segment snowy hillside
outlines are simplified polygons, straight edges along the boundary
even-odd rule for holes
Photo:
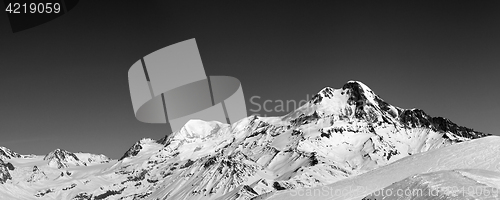
[[[86,153],[72,153],[61,149],[57,149],[44,156],[26,156],[22,155],[9,159],[4,159],[0,160],[0,183],[5,183],[0,185],[0,199],[71,199],[77,195],[76,191],[69,191],[80,184],[80,189],[85,189],[85,177],[94,177],[102,171],[116,162],[102,155],[97,155]],[[47,196],[45,195],[54,193],[59,190],[64,192],[55,195]]]
[[[467,199],[485,200],[488,199],[500,199],[500,173],[496,171],[481,170],[475,169],[464,169],[460,170],[448,170],[416,175],[410,177],[395,183],[390,186],[371,194],[362,200],[401,199],[401,198],[414,199],[436,200]]]
[[[358,200],[370,194],[378,191],[408,177],[423,173],[457,169],[479,169],[500,172],[500,136],[490,136],[482,138],[419,154],[408,157],[391,164],[351,178],[342,180],[326,186],[309,189],[288,191],[275,194],[269,199],[284,200],[306,200],[329,199],[333,200],[356,199]],[[322,191],[326,190],[325,195],[314,195],[314,190]],[[308,192],[312,195],[307,196]]]
[[[307,103],[293,112],[281,117],[247,117],[231,125],[213,121],[191,120],[179,131],[158,140],[144,138],[136,143],[118,160],[109,160],[105,156],[73,153],[58,149],[46,156],[24,157],[5,151],[4,163],[11,163],[13,167],[0,168],[0,173],[10,175],[0,186],[0,198],[35,199],[244,199],[267,197],[279,192],[278,197],[291,198],[282,191],[316,187],[345,181],[349,177],[360,177],[406,157],[411,159],[451,145],[483,137],[487,135],[455,124],[448,119],[430,116],[418,109],[404,109],[388,104],[361,82],[350,81],[340,89],[324,88]],[[406,178],[398,176],[394,182]]]

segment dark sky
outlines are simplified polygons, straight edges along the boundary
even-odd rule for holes
[[[241,81],[249,110],[258,109],[255,104],[269,100],[268,109],[277,106],[276,100],[303,100],[327,86],[339,89],[348,80],[360,80],[393,105],[405,108],[419,108],[434,116],[446,117],[459,124],[484,132],[497,133],[499,129],[500,97],[499,91],[500,81],[500,3],[443,1],[357,1],[349,3],[326,3],[310,4],[306,2],[257,3],[253,1],[235,4],[207,2],[182,4],[165,1],[111,1],[82,1],[70,12],[48,23],[14,34],[10,29],[6,12],[0,13],[0,145],[24,154],[32,153],[43,155],[56,148],[77,152],[103,153],[117,159],[135,142],[144,137],[159,138],[167,134],[167,125],[147,124],[137,121],[134,116],[128,87],[128,70],[135,61],[152,52],[169,45],[192,38],[196,38],[207,75],[226,75],[236,77]],[[259,114],[282,115],[287,112],[271,113],[263,111]],[[251,96],[261,97],[250,103]]]

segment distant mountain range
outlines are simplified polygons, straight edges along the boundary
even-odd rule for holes
[[[242,119],[233,124],[226,124],[214,121],[191,120],[179,131],[158,140],[144,138],[137,142],[118,160],[112,160],[103,155],[70,152],[58,149],[44,156],[20,155],[4,147],[0,147],[0,199],[7,199],[188,199],[323,199],[331,196],[300,196],[298,191],[327,186],[342,188],[339,184],[350,185],[349,180],[359,180],[377,171],[382,171],[376,179],[385,179],[391,167],[400,166],[391,177],[379,184],[367,181],[370,188],[361,193],[338,199],[379,199],[384,198],[371,193],[384,187],[408,187],[425,188],[421,181],[438,176],[453,176],[457,174],[494,174],[496,172],[454,171],[420,175],[410,178],[411,174],[437,171],[440,166],[430,167],[426,164],[444,161],[439,155],[455,156],[446,150],[452,148],[456,151],[466,151],[472,155],[476,155],[475,149],[491,140],[499,141],[498,137],[458,125],[445,118],[433,117],[418,109],[404,109],[391,105],[375,94],[369,87],[358,81],[349,81],[340,89],[324,88],[307,103],[296,110],[282,117],[265,117],[251,116]],[[474,161],[475,157],[464,157],[464,162]],[[467,166],[481,165],[487,162],[476,162]],[[443,162],[443,169],[454,164]],[[417,168],[418,164],[423,164],[424,168]],[[489,169],[500,171],[500,167]],[[401,163],[412,164],[403,167]],[[424,155],[434,155],[437,159]],[[421,162],[411,162],[413,158]]]

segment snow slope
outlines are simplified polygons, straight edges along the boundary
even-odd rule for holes
[[[500,141],[500,137],[496,136],[491,136],[457,144],[443,148],[417,154],[400,160],[394,163],[351,178],[345,179],[325,186],[308,189],[288,191],[274,194],[269,199],[304,200],[331,199],[329,200],[342,199],[361,199],[366,196],[390,185],[413,175],[443,170],[464,169],[481,169],[500,172]],[[317,195],[313,195],[315,190],[321,192],[316,192]],[[266,199],[263,194],[262,199]]]
[[[426,200],[441,200],[452,199],[457,200],[475,199],[479,200],[492,199],[500,199],[500,173],[495,171],[472,169],[462,169],[460,170],[448,170],[422,174],[412,176],[401,181],[395,183],[362,199],[365,200],[377,200],[386,199],[384,200],[399,199]]]
[[[71,199],[78,194],[78,190],[88,190],[93,188],[97,188],[101,185],[110,184],[93,177],[99,176],[102,171],[112,166],[117,161],[111,161],[106,157],[102,157],[102,155],[97,155],[85,153],[73,153],[58,149],[44,156],[32,156],[7,159],[1,162],[11,165],[7,172],[12,177],[3,184],[0,184],[0,199]],[[93,183],[91,186],[87,181],[93,179]],[[77,184],[80,187],[76,188]],[[2,167],[0,162],[0,168]]]

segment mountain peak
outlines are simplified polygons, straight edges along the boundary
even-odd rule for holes
[[[376,96],[374,92],[367,86],[361,82],[359,81],[348,81],[347,83],[343,85],[342,90],[349,90],[345,92],[349,95],[349,100],[354,102],[361,103],[365,103],[364,101],[368,100],[370,102],[374,104],[376,104],[375,99]]]
[[[327,99],[338,98],[343,98],[340,96],[346,96],[349,104],[351,104],[354,102],[362,102],[368,100],[373,103],[376,103],[376,99],[377,97],[374,93],[368,86],[363,83],[359,81],[355,81],[351,80],[344,84],[341,89],[335,89],[330,87],[326,87],[321,90],[315,95],[312,97],[311,101],[316,104],[320,102],[325,98]]]
[[[0,160],[4,160],[14,158],[20,158],[21,156],[21,155],[5,147],[1,146],[0,147]]]
[[[370,92],[368,91],[372,91],[368,86],[360,81],[351,80],[349,81],[345,84],[344,85],[344,86],[348,85],[357,86],[363,89],[364,90]]]
[[[318,113],[323,116],[337,116],[340,118],[350,120],[356,119],[367,122],[371,124],[378,124],[383,122],[415,128],[418,127],[427,127],[439,132],[445,132],[454,133],[451,135],[444,135],[444,137],[448,137],[452,140],[458,140],[454,135],[465,139],[469,139],[482,137],[488,135],[468,128],[459,126],[445,118],[430,116],[420,109],[403,109],[392,105],[386,102],[376,94],[368,86],[361,82],[351,80],[344,84],[341,89],[334,89],[330,87],[326,87],[316,94],[310,101],[310,103],[285,116],[283,119],[303,122],[305,118],[315,121],[317,118],[312,115]]]
[[[62,168],[68,167],[68,163],[73,163],[77,165],[79,165],[81,161],[79,159],[75,154],[65,150],[61,149],[56,149],[53,151],[48,153],[43,159],[49,161],[48,165],[53,167]]]
[[[87,153],[73,153],[63,149],[58,148],[51,152],[46,155],[43,159],[44,160],[48,161],[48,165],[52,167],[61,168],[65,168],[71,166],[86,166],[97,163],[106,163],[110,161],[110,159],[103,155],[98,155]]]
[[[150,145],[155,143],[162,144],[162,142],[160,141],[156,141],[152,139],[148,138],[142,138],[141,140],[137,142],[129,148],[119,160],[120,161],[124,159],[124,158],[131,157],[138,155],[139,153],[143,148],[143,146]],[[168,136],[168,135],[161,139],[161,140],[165,141]]]
[[[187,122],[174,136],[175,139],[190,139],[199,138],[201,139],[206,137],[219,130],[224,124],[220,122],[216,121],[205,121],[197,119],[192,119]]]
[[[73,153],[64,149],[58,148],[50,152],[49,151],[49,155],[51,153]]]
[[[334,89],[330,87],[326,87],[323,89],[310,100],[310,104],[299,110],[312,111],[310,110],[318,111],[326,115],[336,115],[349,118],[353,117],[358,118],[363,118],[368,114],[372,114],[369,118],[380,119],[386,118],[388,120],[388,116],[393,116],[390,118],[395,118],[397,115],[397,108],[387,103],[374,93],[368,86],[361,82],[352,80],[345,83],[341,89]],[[374,115],[385,115],[388,113],[386,117],[378,117]],[[307,115],[313,112],[303,113]],[[293,114],[288,116],[294,116]]]
[[[44,158],[44,160],[47,160],[55,157],[63,159],[68,156],[75,156],[74,154],[70,152],[63,149],[59,149],[59,148],[48,153]]]
[[[331,98],[333,96],[333,92],[336,90],[332,88],[327,86],[327,87],[324,88],[318,92],[318,95],[321,95],[322,97]]]

